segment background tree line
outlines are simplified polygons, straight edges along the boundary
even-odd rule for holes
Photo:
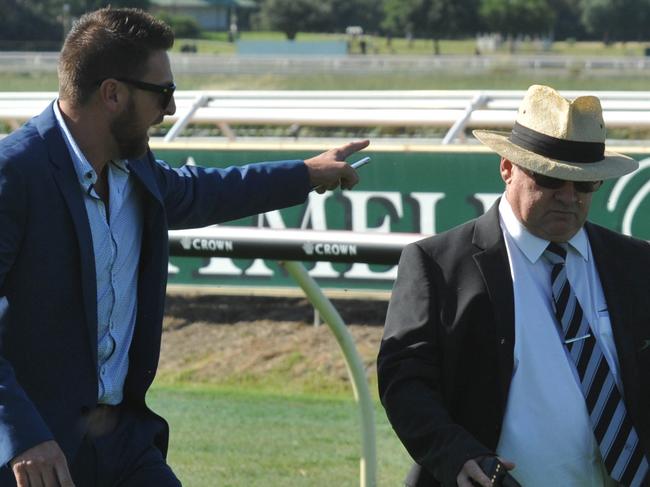
[[[395,37],[414,37],[431,39],[436,53],[438,40],[471,37],[479,33],[498,33],[507,39],[523,35],[543,36],[556,40],[600,40],[604,42],[649,40],[650,0],[256,0],[258,7],[254,12],[241,17],[250,18],[248,29],[283,31],[291,40],[300,32],[344,32],[347,26],[356,25],[363,27],[365,33]],[[4,41],[60,41],[70,20],[88,11],[110,4],[114,6],[129,6],[147,9],[150,5],[150,0],[0,0],[0,39]]]
[[[72,19],[79,16],[85,12],[109,5],[117,6],[129,6],[147,9],[149,5],[149,0],[8,0],[0,0],[0,38],[8,48],[14,47],[11,42],[15,42],[15,48],[21,47],[30,48],[30,43],[36,41],[34,46],[39,47],[38,41],[60,42],[63,37],[63,31]]]
[[[542,35],[557,40],[573,39],[580,40],[601,40],[605,42],[626,41],[640,41],[650,39],[650,0],[257,0],[260,7],[259,16],[262,25],[286,32],[289,37],[292,31],[315,32],[341,32],[349,25],[360,25],[369,33],[392,36],[413,36],[432,40],[471,37],[479,33],[498,33],[506,37],[522,35]]]

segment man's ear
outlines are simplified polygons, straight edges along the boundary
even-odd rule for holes
[[[500,173],[503,180],[506,184],[509,184],[512,178],[513,164],[511,161],[503,157],[502,156],[500,163]]]
[[[101,104],[110,112],[117,113],[121,111],[128,95],[126,90],[122,83],[110,78],[108,78],[101,83],[98,92]]]

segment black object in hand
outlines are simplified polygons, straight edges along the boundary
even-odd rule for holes
[[[511,487],[522,487],[508,472],[505,466],[499,461],[497,457],[489,456],[490,457],[485,457],[478,462],[479,466],[492,482],[492,486]],[[480,487],[480,484],[472,480],[473,485]]]

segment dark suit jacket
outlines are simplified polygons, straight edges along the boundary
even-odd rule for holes
[[[455,486],[457,474],[468,459],[494,452],[498,442],[513,370],[514,320],[513,288],[506,248],[499,224],[497,203],[484,215],[450,231],[409,245],[403,251],[388,311],[384,335],[378,358],[379,389],[381,399],[394,430],[417,463],[406,481],[413,486]],[[628,410],[650,459],[650,348],[642,349],[650,336],[650,308],[646,305],[650,294],[650,245],[646,242],[626,237],[588,222],[586,228],[608,306],[618,354]]]
[[[97,404],[97,323],[95,266],[91,235],[80,186],[67,149],[50,106],[40,115],[0,142],[0,466],[28,448],[49,439],[56,439],[70,462],[84,433],[83,413]],[[168,262],[168,229],[200,227],[304,202],[310,188],[307,168],[302,161],[256,164],[223,170],[186,167],[177,170],[155,160],[149,152],[143,159],[127,161],[131,172],[141,189],[144,218],[143,238],[139,267],[137,316],[129,356],[130,363],[124,390],[124,403],[146,416],[156,417],[145,405],[145,394],[154,378],[159,356]],[[167,447],[166,423],[156,443],[165,454]],[[12,475],[6,467],[0,469],[0,486]]]

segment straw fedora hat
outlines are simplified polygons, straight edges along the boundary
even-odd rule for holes
[[[616,178],[632,172],[638,168],[638,162],[628,156],[604,150],[606,133],[599,98],[592,96],[581,96],[572,101],[565,99],[555,90],[547,86],[533,85],[528,90],[519,109],[515,124],[511,133],[482,130],[473,130],[474,136],[497,153],[515,164],[537,173],[560,179],[574,181],[592,181]]]

